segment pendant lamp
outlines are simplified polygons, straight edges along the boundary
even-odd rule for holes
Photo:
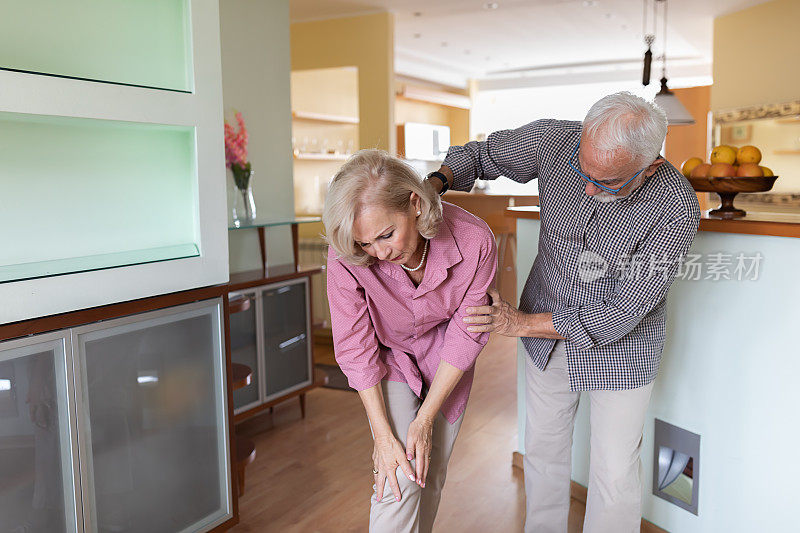
[[[663,4],[663,49],[661,57],[662,61],[662,74],[660,91],[654,96],[654,103],[660,107],[666,114],[669,125],[690,125],[695,124],[695,120],[684,106],[667,86],[666,67],[667,10],[667,0],[654,0],[653,9],[653,25],[655,31],[656,21],[656,8],[657,4]],[[643,85],[649,84],[650,58],[646,52],[645,59],[643,77]],[[654,35],[645,35],[645,40],[648,45],[648,52],[650,52],[650,46],[655,39]],[[644,24],[646,27],[647,0],[644,0],[644,11],[645,15]]]

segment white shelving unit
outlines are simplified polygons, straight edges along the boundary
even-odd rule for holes
[[[49,185],[37,196],[19,196],[19,158],[0,157],[0,195],[7,200],[3,222],[8,231],[0,239],[0,264],[9,273],[0,283],[0,324],[227,282],[228,259],[223,147],[219,9],[217,0],[187,0],[185,25],[189,27],[185,70],[190,77],[187,90],[136,86],[127,81],[79,74],[72,78],[28,72],[0,70],[0,85],[3,89],[0,112],[8,124],[19,124],[19,130],[45,122],[56,140],[46,146],[62,148],[43,151],[32,165],[31,176],[47,162]],[[117,183],[116,189],[106,189],[103,183],[121,179],[119,175],[143,162],[132,155],[101,169],[91,167],[94,149],[102,154],[102,146],[72,146],[69,134],[56,135],[63,122],[77,131],[87,125],[109,130],[108,141],[114,140],[114,131],[125,133],[146,129],[178,129],[190,138],[176,149],[185,154],[180,183],[153,180],[147,185],[131,177],[148,176],[141,168]],[[163,258],[153,251],[172,245],[195,245],[196,253],[172,253]],[[150,209],[128,209],[132,202],[146,202],[149,196],[158,204]],[[63,156],[71,163],[72,173],[61,176],[59,162]],[[35,43],[37,28],[27,30],[25,47]],[[180,199],[180,209],[169,210],[170,203],[158,202],[172,197]],[[159,243],[160,235],[175,233],[177,239]],[[83,177],[97,180],[97,188],[84,183]],[[7,226],[9,213],[13,211],[14,227]],[[29,142],[22,147],[35,152],[36,146]],[[82,174],[83,162],[92,173]],[[44,139],[37,133],[30,139]],[[66,39],[73,36],[65,29]]]

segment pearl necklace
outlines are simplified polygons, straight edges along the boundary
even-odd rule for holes
[[[404,269],[409,272],[414,272],[419,270],[423,265],[425,261],[426,254],[428,249],[428,244],[429,242],[426,238],[423,252],[422,257],[418,266],[414,268],[410,268],[406,266],[401,264],[400,266]]]

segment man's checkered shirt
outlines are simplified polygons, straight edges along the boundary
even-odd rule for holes
[[[538,178],[541,226],[537,254],[520,299],[520,310],[527,313],[552,312],[555,330],[565,338],[571,390],[617,390],[637,388],[651,382],[656,377],[664,345],[666,318],[666,294],[697,231],[700,213],[696,194],[684,176],[668,163],[663,163],[649,179],[628,197],[602,203],[585,194],[585,181],[567,164],[580,139],[581,122],[539,120],[518,128],[490,134],[486,141],[451,147],[444,162],[454,173],[454,190],[470,191],[476,179],[493,179],[501,175],[522,183]],[[521,339],[534,364],[543,371],[556,340],[525,337]],[[639,265],[635,272],[629,266]]]

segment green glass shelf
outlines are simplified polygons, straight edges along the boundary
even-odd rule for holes
[[[240,225],[231,224],[228,228],[229,230],[248,229],[279,226],[295,224],[319,222],[322,220],[321,217],[306,216],[308,217],[258,217],[254,220],[250,221],[239,221]]]
[[[117,261],[119,266],[196,255],[198,246],[196,144],[194,127],[0,112],[0,228],[0,283],[66,273],[107,268]]]
[[[0,69],[187,92],[193,91],[193,79],[190,0],[147,0],[119,1],[97,0],[42,0],[0,1]]]
[[[188,243],[171,246],[79,257],[20,264],[0,266],[0,283],[33,279],[73,273],[84,272],[170,260],[194,257],[200,256],[198,247],[193,243]]]

